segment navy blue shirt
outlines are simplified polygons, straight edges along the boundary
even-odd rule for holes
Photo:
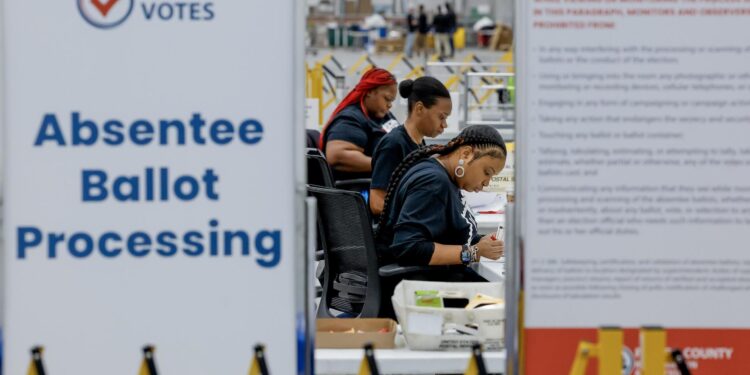
[[[418,29],[418,24],[413,14],[408,14],[407,17],[407,28],[409,33],[413,33],[417,31]]]
[[[428,23],[426,14],[422,13],[421,12],[418,16],[418,32],[422,34],[426,34],[428,33],[430,29],[430,25]]]
[[[419,162],[406,172],[399,184],[387,213],[386,229],[378,239],[378,247],[383,265],[396,262],[402,265],[428,265],[434,252],[434,243],[449,245],[476,244],[482,237],[478,235],[476,222],[458,187],[452,182],[448,173],[434,157]]]
[[[395,118],[390,113],[382,119],[371,119],[365,116],[361,109],[359,104],[353,104],[343,109],[333,120],[328,126],[323,141],[323,152],[325,155],[327,142],[333,140],[339,140],[351,143],[363,149],[366,156],[372,156],[377,145],[386,132],[382,126],[391,120],[395,122]],[[371,178],[371,172],[344,172],[333,170],[335,180],[341,180],[361,178]]]
[[[395,128],[381,139],[372,156],[372,177],[371,188],[375,189],[386,190],[392,173],[408,154],[424,145],[424,140],[420,145],[414,142],[407,132],[405,126],[402,125]]]

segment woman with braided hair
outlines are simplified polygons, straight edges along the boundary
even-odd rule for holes
[[[391,106],[397,95],[397,82],[394,76],[386,70],[378,68],[374,68],[367,71],[361,78],[358,84],[346,96],[335,109],[321,134],[320,144],[328,162],[332,169],[336,180],[344,180],[371,177],[371,158],[375,148],[389,127],[396,127],[398,123],[390,111]]]
[[[489,184],[491,178],[501,172],[505,164],[507,152],[503,139],[494,128],[482,125],[468,127],[446,145],[435,145],[419,149],[409,154],[394,172],[388,187],[376,239],[383,264],[396,263],[403,265],[467,265],[484,257],[498,260],[504,253],[504,243],[495,239],[490,235],[483,237],[478,235],[476,222],[460,190],[479,191]],[[470,277],[465,281],[472,281],[471,276],[478,278],[476,274],[466,272]]]

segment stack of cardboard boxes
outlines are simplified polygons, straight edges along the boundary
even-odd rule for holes
[[[345,7],[344,11],[346,15],[368,15],[373,13],[373,8],[371,0],[345,0]]]

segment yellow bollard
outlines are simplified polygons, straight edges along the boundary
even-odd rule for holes
[[[452,36],[454,41],[454,46],[456,50],[464,49],[466,44],[466,32],[464,28],[462,27],[458,27]]]
[[[666,347],[666,333],[662,327],[642,327],[639,336],[642,358],[642,375],[664,375],[665,371],[666,359],[665,353]]]
[[[624,339],[624,335],[621,329],[614,327],[603,327],[598,330],[598,375],[620,375],[622,372],[622,350]]]

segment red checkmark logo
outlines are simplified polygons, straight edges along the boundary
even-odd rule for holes
[[[102,1],[98,0],[91,0],[91,2],[99,11],[102,15],[104,17],[106,17],[108,13],[111,9],[119,0],[109,0],[103,3]]]

